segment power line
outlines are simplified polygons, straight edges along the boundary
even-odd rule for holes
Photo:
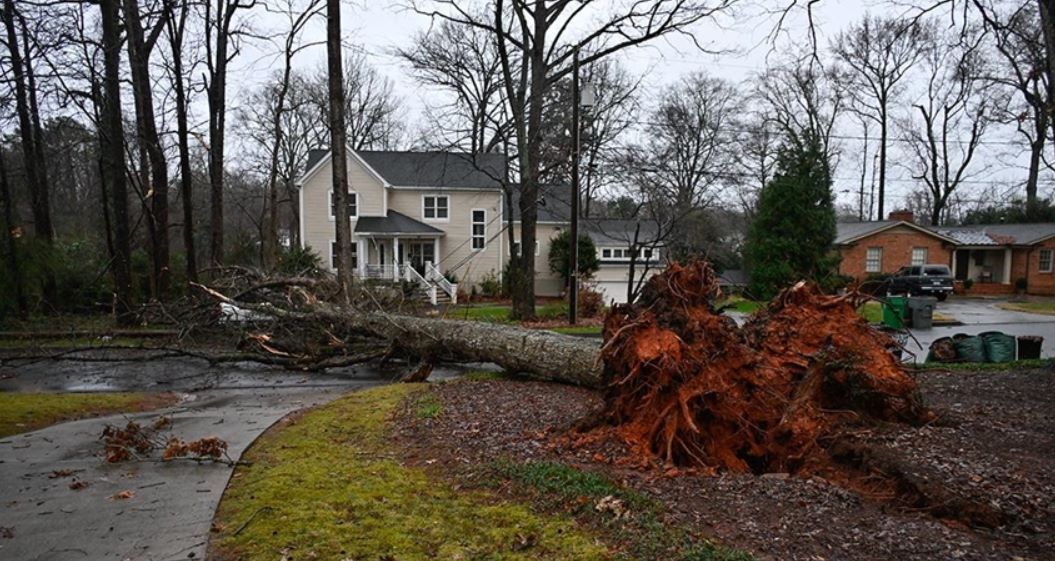
[[[639,119],[613,119],[610,121],[624,124],[676,128],[678,125]],[[881,137],[831,134],[829,138],[840,140],[873,141],[882,141]],[[979,140],[977,145],[995,145],[1025,147],[1025,142],[1007,141]],[[756,131],[744,128],[726,127],[718,127],[717,132],[742,133],[752,133]],[[788,136],[784,131],[765,129],[759,132],[775,136]],[[914,140],[895,137],[887,137],[886,142],[895,142],[912,143]],[[970,144],[970,141],[954,139],[943,140],[944,143],[959,144]]]

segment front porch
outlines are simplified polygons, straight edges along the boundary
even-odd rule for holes
[[[971,280],[976,286],[985,285],[1011,285],[1012,248],[1008,247],[979,246],[975,247],[960,247],[953,252],[952,263],[952,269],[955,281],[961,281]]]
[[[374,234],[370,235],[357,235],[358,256],[356,275],[359,279],[383,282],[396,282],[405,281],[415,283],[421,287],[423,295],[433,305],[443,302],[457,303],[457,284],[448,281],[437,266],[437,258],[440,254],[442,243],[440,236],[408,236],[392,235],[384,236]]]

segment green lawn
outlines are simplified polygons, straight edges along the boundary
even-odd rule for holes
[[[573,326],[555,327],[550,330],[552,331],[568,335],[598,335],[602,333],[603,327],[599,325],[594,326]]]
[[[428,477],[424,470],[403,466],[385,445],[386,421],[410,398],[419,419],[442,415],[442,405],[423,394],[427,386],[396,384],[355,393],[270,430],[243,457],[252,464],[237,468],[217,513],[214,538],[220,558],[256,560],[293,559],[397,559],[404,561],[435,559],[527,560],[532,559],[609,559],[608,551],[595,536],[578,527],[570,517],[540,514],[521,504],[499,500],[491,493],[460,491]]]
[[[61,422],[122,412],[141,411],[165,406],[176,401],[175,396],[169,395],[124,393],[24,393],[2,392],[0,396],[0,437],[31,431]]]
[[[728,307],[727,310],[748,314],[753,313],[767,304],[765,303],[746,299],[740,296],[729,296],[722,300],[715,303],[715,308],[724,308]]]
[[[1055,300],[1047,300],[1043,301],[1013,302],[999,303],[998,307],[1008,310],[1049,315],[1055,315]]]
[[[471,304],[464,306],[459,306],[448,310],[447,318],[452,319],[498,322],[509,322],[512,309],[511,304]],[[552,319],[561,317],[567,314],[567,305],[562,302],[548,302],[543,304],[536,304],[536,313],[539,319]]]
[[[867,321],[870,323],[880,323],[882,320],[882,305],[876,301],[868,301],[861,306],[858,310],[858,314],[862,316]]]

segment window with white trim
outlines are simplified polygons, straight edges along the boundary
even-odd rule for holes
[[[347,198],[347,206],[349,218],[357,218],[358,200],[357,193],[353,191],[348,193]],[[336,201],[335,194],[332,190],[329,191],[330,205],[330,219],[334,219],[336,216]]]
[[[480,209],[473,209],[471,212],[471,242],[473,250],[483,250],[486,246],[486,210]]]
[[[520,255],[521,251],[521,244],[519,241],[515,241],[513,245],[514,255]],[[540,244],[539,240],[536,240],[535,247],[535,256],[540,256]]]
[[[353,242],[350,246],[351,254],[351,268],[354,270],[358,268],[358,243]],[[337,261],[338,253],[337,244],[335,241],[331,241],[331,269],[337,269]]]
[[[431,220],[445,220],[449,219],[449,200],[447,196],[443,195],[425,195],[423,198],[423,211],[422,215],[424,219]]]
[[[926,264],[928,255],[928,248],[924,247],[914,247],[912,250],[911,261],[910,265],[914,266]]]
[[[1038,257],[1039,272],[1046,273],[1051,273],[1053,270],[1053,249],[1040,249]]]
[[[865,273],[877,273],[881,272],[882,266],[882,259],[883,247],[869,247],[866,252],[865,265]]]

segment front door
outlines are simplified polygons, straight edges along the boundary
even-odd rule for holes
[[[408,252],[408,260],[413,268],[424,276],[425,272],[425,263],[430,262],[435,264],[435,253],[433,240],[427,241],[412,241],[407,244]]]
[[[956,265],[954,273],[954,278],[961,281],[966,280],[968,276],[968,271],[970,255],[970,250],[956,250]]]

